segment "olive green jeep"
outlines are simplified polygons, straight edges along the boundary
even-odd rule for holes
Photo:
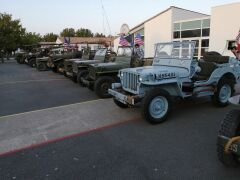
[[[111,86],[112,83],[119,82],[118,71],[125,68],[134,67],[139,67],[144,65],[143,62],[145,62],[141,60],[136,56],[135,56],[133,51],[133,47],[129,46],[121,46],[119,47],[118,48],[117,55],[114,59],[114,62],[92,64],[90,64],[88,70],[88,75],[84,78],[83,76],[81,79],[82,83],[90,89],[94,90],[97,95],[102,98],[108,98],[112,96],[108,93],[108,90]]]

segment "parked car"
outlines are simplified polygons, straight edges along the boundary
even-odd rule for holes
[[[222,56],[216,52],[207,52],[202,60],[197,61],[193,59],[194,50],[195,46],[195,42],[170,42],[168,43],[157,43],[155,50],[155,55],[152,66],[124,69],[119,71],[118,77],[120,78],[120,83],[116,83],[112,84],[112,89],[109,89],[109,93],[113,96],[114,101],[116,105],[122,108],[126,108],[142,101],[142,113],[144,118],[151,123],[160,123],[166,120],[172,107],[172,101],[178,98],[182,99],[190,97],[195,97],[210,96],[215,105],[222,107],[228,105],[228,100],[233,94],[233,88],[240,74],[240,64],[237,59],[226,56]]]
[[[133,51],[133,47],[129,46],[120,46],[122,47],[118,47],[117,55],[114,60],[114,62],[92,64],[90,64],[88,70],[88,74],[85,78],[81,78],[82,83],[91,89],[93,89],[98,96],[102,98],[108,98],[112,96],[108,93],[108,89],[112,86],[110,85],[115,82],[119,82],[120,79],[117,75],[119,70],[125,68],[143,66],[142,61],[139,61],[138,57],[134,55]]]

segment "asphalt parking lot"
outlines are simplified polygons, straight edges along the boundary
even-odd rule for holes
[[[121,110],[112,103],[111,99],[103,100],[96,97],[93,92],[81,87],[64,77],[49,71],[45,72],[39,72],[25,65],[19,65],[13,61],[0,65],[0,89],[1,93],[0,110],[0,179],[64,179],[174,179],[211,179],[221,180],[230,179],[237,180],[240,176],[239,168],[227,168],[218,161],[216,154],[216,143],[217,133],[220,123],[226,112],[235,107],[219,108],[214,107],[209,98],[197,99],[191,99],[175,103],[174,107],[169,120],[162,124],[156,125],[151,125],[143,120],[140,116],[140,108]]]

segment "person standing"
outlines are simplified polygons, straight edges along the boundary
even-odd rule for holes
[[[143,49],[140,48],[139,44],[135,44],[134,55],[136,55],[140,61],[143,61],[144,57],[144,53]]]

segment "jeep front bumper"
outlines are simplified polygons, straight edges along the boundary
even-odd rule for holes
[[[123,103],[124,104],[130,105],[134,105],[139,102],[140,102],[143,97],[139,95],[127,95],[122,92],[124,92],[122,88],[121,83],[113,83],[112,85],[112,89],[110,89],[109,88],[108,93],[111,95],[117,100]]]
[[[93,81],[89,80],[86,79],[82,78],[81,78],[82,83],[86,86],[89,87],[93,87],[95,82],[96,81],[91,80]]]
[[[66,75],[69,77],[73,77],[75,75],[71,72],[66,72]]]

